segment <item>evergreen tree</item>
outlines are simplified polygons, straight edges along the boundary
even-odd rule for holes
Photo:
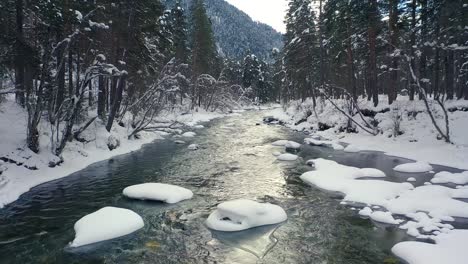
[[[174,55],[173,55],[178,63],[187,63],[189,59],[189,55],[190,51],[188,47],[187,30],[187,26],[185,14],[185,10],[182,8],[180,0],[178,0],[174,6],[171,11],[171,22],[172,36],[172,40],[174,47]]]

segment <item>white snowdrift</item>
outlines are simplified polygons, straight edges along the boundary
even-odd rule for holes
[[[468,250],[466,250],[466,245],[468,245],[468,230],[453,230],[445,234],[441,234],[434,238],[435,244],[412,241],[402,242],[397,244],[392,248],[392,252],[396,255],[410,264],[439,264],[443,263],[452,264],[466,264],[468,259]]]
[[[314,159],[315,170],[304,173],[300,177],[304,182],[322,189],[334,192],[338,192],[344,194],[344,201],[373,205],[385,206],[388,201],[398,196],[404,192],[414,187],[408,183],[398,183],[376,180],[363,180],[358,178],[369,177],[381,177],[384,173],[376,169],[361,169],[353,167],[341,165],[334,161],[323,159]]]
[[[460,184],[467,184],[468,182],[468,171],[465,171],[461,173],[452,173],[444,171],[443,171],[436,174],[435,174],[433,179],[431,179],[431,182],[437,184],[449,183]]]
[[[78,247],[103,241],[127,235],[136,231],[144,226],[143,220],[139,215],[132,211],[127,209],[112,207],[105,207],[95,212],[87,215],[77,221],[74,226],[75,234],[75,238],[70,245],[72,247]]]
[[[345,152],[356,153],[356,152],[360,152],[361,150],[360,148],[354,145],[351,144],[349,145],[345,148],[344,149]]]
[[[278,156],[277,157],[278,160],[283,161],[294,161],[298,159],[298,156],[293,154],[287,153],[283,153],[285,154],[282,154]]]
[[[182,187],[168,184],[158,183],[145,183],[126,187],[123,191],[124,195],[130,198],[144,200],[154,200],[161,201],[172,204],[179,202],[183,200],[192,199],[193,195],[192,191]]]
[[[280,223],[287,220],[287,214],[280,206],[268,203],[260,203],[253,201],[244,199],[240,199],[222,203],[218,205],[216,210],[210,214],[206,222],[207,226],[211,229],[222,231],[239,231],[260,226]]]
[[[422,162],[418,161],[418,162],[402,164],[395,167],[394,168],[395,171],[409,173],[421,173],[430,171],[434,168],[431,165],[425,162]]]

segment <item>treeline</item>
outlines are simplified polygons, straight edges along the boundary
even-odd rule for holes
[[[25,108],[28,114],[27,127],[27,145],[34,152],[39,152],[41,123],[48,123],[53,154],[60,155],[70,140],[83,140],[79,135],[94,122],[99,119],[110,133],[113,125],[130,126],[128,138],[137,137],[139,132],[152,129],[153,119],[164,110],[182,106],[192,109],[203,108],[210,111],[227,110],[249,100],[257,100],[261,94],[266,101],[266,94],[257,91],[267,89],[263,81],[266,64],[250,54],[245,55],[250,58],[246,62],[231,60],[220,56],[212,32],[211,23],[202,0],[194,0],[188,11],[183,9],[179,1],[168,11],[159,0],[119,1],[102,0],[96,1],[61,0],[5,0],[0,3],[0,96],[13,93],[18,104]],[[247,79],[244,75],[246,66],[252,72]]]
[[[275,85],[281,88],[281,98],[285,101],[310,97],[316,98],[317,94],[328,97],[350,97],[355,99],[359,96],[363,96],[377,105],[379,94],[386,94],[390,104],[395,100],[398,94],[408,95],[410,100],[430,98],[441,101],[448,99],[468,99],[468,4],[462,0],[377,0],[355,1],[329,0],[291,0],[286,18],[287,30],[285,37],[285,47],[275,65]]]

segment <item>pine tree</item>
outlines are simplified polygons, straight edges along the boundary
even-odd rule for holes
[[[174,47],[174,53],[173,55],[177,63],[187,63],[189,59],[189,55],[190,51],[188,47],[187,30],[187,26],[185,14],[185,10],[182,8],[180,0],[178,0],[174,6],[171,11],[171,20],[172,40]]]

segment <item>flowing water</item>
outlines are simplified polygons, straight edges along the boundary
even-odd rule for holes
[[[412,175],[394,173],[391,168],[407,160],[388,156],[375,152],[347,153],[320,147],[303,146],[299,154],[302,158],[296,162],[278,162],[272,153],[282,149],[269,144],[277,139],[291,139],[301,143],[305,136],[282,127],[263,124],[255,125],[263,117],[263,112],[247,112],[242,115],[216,120],[206,124],[206,128],[196,131],[198,135],[189,141],[201,145],[198,151],[188,151],[185,145],[176,145],[171,138],[146,145],[142,150],[94,164],[65,178],[41,185],[21,196],[19,200],[0,210],[0,263],[236,263],[398,263],[389,250],[397,242],[409,239],[402,231],[390,226],[373,224],[370,220],[358,218],[356,211],[339,204],[339,198],[303,184],[297,176],[310,169],[304,165],[306,159],[322,157],[335,160],[343,164],[359,167],[376,167],[386,172],[390,181],[404,181]],[[233,233],[215,232],[206,228],[204,221],[220,202],[238,198],[245,198],[274,203],[283,207],[289,216],[287,222]],[[141,215],[146,223],[144,228],[128,236],[74,249],[67,246],[74,237],[73,225],[80,218],[105,206],[113,206],[131,209]],[[194,198],[174,205],[153,202],[129,200],[121,195],[122,189],[127,186],[145,182],[161,182],[179,185],[191,189],[194,193]],[[431,178],[431,174],[418,174],[418,185]]]

